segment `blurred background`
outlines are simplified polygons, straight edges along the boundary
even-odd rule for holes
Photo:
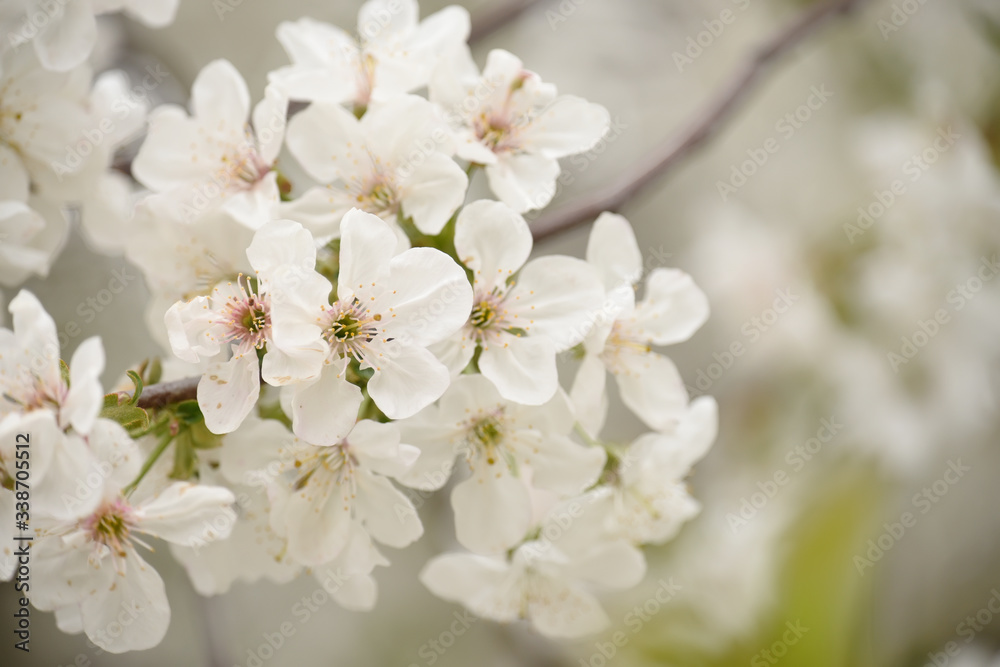
[[[715,140],[620,211],[633,222],[648,268],[674,265],[692,274],[711,299],[712,317],[691,342],[670,349],[693,395],[714,394],[721,407],[720,439],[690,480],[703,511],[671,545],[647,550],[651,570],[641,587],[606,601],[613,625],[604,635],[568,644],[546,641],[525,628],[472,620],[425,590],[415,576],[430,556],[454,545],[446,500],[436,495],[420,508],[428,532],[415,546],[389,554],[394,566],[379,570],[380,602],[371,614],[348,613],[324,596],[311,576],[286,584],[238,584],[225,596],[201,599],[164,548],[152,559],[167,583],[174,618],[164,643],[147,653],[112,656],[56,629],[51,615],[36,613],[30,659],[0,646],[0,664],[279,667],[289,665],[551,667],[780,665],[818,667],[1000,666],[1000,172],[1000,4],[994,0],[875,0],[847,18],[835,20],[784,58]],[[594,150],[565,163],[556,208],[628,171],[658,142],[680,132],[760,44],[810,4],[797,0],[542,0],[472,45],[480,65],[490,48],[507,48],[561,90],[601,103],[612,112],[612,131]],[[146,66],[161,62],[172,76],[152,93],[154,102],[183,101],[195,74],[213,58],[229,58],[246,77],[255,100],[262,94],[267,72],[288,62],[273,34],[278,22],[310,16],[352,29],[360,1],[182,0],[176,23],[155,32],[116,18],[105,21],[95,68],[124,67],[136,82]],[[76,233],[47,280],[27,282],[64,329],[72,321],[83,331],[68,346],[100,333],[108,351],[107,387],[132,363],[157,351],[144,329],[145,286],[123,259],[97,256]],[[536,246],[536,253],[584,254],[588,225]],[[607,436],[628,442],[642,426],[613,399]],[[80,308],[121,269],[137,277],[109,304]],[[476,22],[507,3],[463,1]],[[268,638],[290,620],[296,632],[268,651]],[[451,3],[421,0],[423,16]],[[669,583],[676,592],[665,604],[655,597]],[[3,615],[13,608],[12,588],[5,586]]]

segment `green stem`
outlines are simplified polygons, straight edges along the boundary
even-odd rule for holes
[[[173,436],[167,432],[160,440],[156,447],[144,463],[136,479],[134,480],[121,491],[127,497],[134,491],[151,468],[173,440]]]

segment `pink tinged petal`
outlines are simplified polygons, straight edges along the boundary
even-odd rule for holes
[[[105,356],[100,337],[92,337],[82,342],[73,355],[70,366],[70,387],[60,413],[60,419],[67,422],[79,433],[84,434],[88,433],[103,405],[104,393],[99,380],[105,366]]]
[[[391,260],[395,252],[397,241],[396,236],[388,224],[377,216],[353,208],[344,217],[341,223],[340,269],[338,285],[338,297],[342,299],[353,295],[355,291],[384,279],[389,273]]]
[[[123,566],[123,574],[115,574],[111,586],[84,599],[81,604],[85,632],[93,643],[112,654],[151,648],[159,644],[165,635],[170,621],[170,610],[163,582],[156,570],[142,559],[134,550],[130,549]],[[114,627],[122,627],[121,633],[114,637],[107,629]],[[101,569],[110,569],[110,562],[106,560]],[[128,625],[120,621],[122,617],[132,620]]]
[[[252,119],[259,157],[264,163],[269,165],[276,160],[280,151],[285,133],[288,108],[288,97],[282,90],[273,86],[266,86],[264,98],[255,107],[252,114]]]
[[[524,218],[503,203],[489,200],[478,200],[464,207],[457,219],[454,242],[459,259],[473,272],[477,285],[481,284],[488,288],[495,285],[504,285],[507,278],[520,269],[527,260],[532,248],[532,235]]]
[[[599,602],[594,595],[562,579],[544,578],[539,581],[532,592],[528,616],[541,635],[554,638],[576,638],[598,632],[609,625],[610,621]]]
[[[228,537],[236,520],[236,515],[232,508],[235,498],[232,492],[224,487],[178,482],[172,484],[149,501],[144,502],[136,511],[137,530],[178,545],[192,547],[199,546],[211,541]]]
[[[468,179],[464,171],[452,159],[441,153],[433,153],[422,160],[399,184],[399,195],[403,213],[412,218],[416,228],[424,234],[435,235],[439,234],[453,214],[464,202],[468,185]]]
[[[517,620],[520,609],[520,601],[501,601],[502,590],[518,596],[520,589],[508,586],[512,575],[509,565],[500,559],[467,553],[449,553],[435,557],[424,567],[419,576],[420,580],[432,593],[443,599],[463,604],[475,613],[484,617],[503,622]]]
[[[347,381],[345,373],[349,358],[344,358],[325,365],[317,380],[309,384],[296,385],[292,399],[292,413],[293,429],[296,435],[312,445],[335,445],[345,438],[354,426],[363,397],[359,388]]]
[[[497,391],[506,399],[527,405],[541,405],[552,398],[558,387],[558,379],[556,363],[556,350],[551,340],[541,336],[518,337],[510,334],[504,334],[483,348],[479,361],[479,366],[481,374],[496,386]]]
[[[387,479],[360,469],[356,474],[357,490],[355,501],[357,516],[362,519],[366,528],[374,539],[388,546],[396,548],[403,548],[415,541],[423,534],[423,528],[418,515],[411,501]]]
[[[501,554],[523,540],[530,527],[531,519],[531,500],[524,482],[510,475],[503,461],[498,461],[488,467],[476,471],[473,476],[457,485],[452,492],[451,501],[455,516],[456,537],[463,546],[474,552],[485,554]]]
[[[55,12],[47,22],[43,24],[34,40],[35,50],[43,67],[49,70],[66,72],[84,63],[92,51],[97,38],[97,25],[90,2],[84,0],[69,2],[61,5],[61,11]]]
[[[229,361],[215,364],[205,371],[198,385],[197,396],[199,405],[204,415],[206,427],[212,432],[218,434],[230,433],[239,427],[256,403],[260,390],[259,366],[256,351],[252,349],[245,353],[236,353]]]
[[[398,344],[392,343],[372,347],[375,354],[366,357],[366,363],[370,363],[375,371],[368,384],[368,393],[379,408],[391,419],[402,419],[412,416],[442,396],[450,382],[450,374],[431,352],[424,348],[413,345]]]
[[[372,173],[373,167],[366,149],[366,141],[359,122],[351,113],[339,106],[321,103],[315,103],[294,116],[288,124],[286,142],[290,151],[310,176],[324,185],[340,179],[346,180],[352,177],[365,178]]]
[[[606,289],[611,290],[623,287],[631,288],[641,277],[643,269],[643,260],[632,227],[624,217],[604,211],[597,219],[592,228],[587,247],[586,260],[598,269]]]
[[[621,352],[617,359],[620,369],[616,368],[615,376],[623,402],[653,430],[664,430],[676,424],[687,408],[687,392],[682,380],[673,362],[667,358],[654,352],[641,353],[635,352]]]
[[[250,114],[250,97],[245,81],[233,65],[228,60],[220,59],[212,62],[199,72],[192,86],[191,103],[194,116],[207,127],[214,129],[218,126],[237,129],[241,134]]]
[[[465,323],[472,308],[473,293],[464,270],[448,255],[435,249],[421,247],[408,250],[391,259],[387,283],[394,289],[380,300],[385,303],[382,324],[398,340],[423,347],[442,341],[459,330]]]
[[[707,320],[709,313],[709,304],[706,296],[689,275],[676,269],[657,268],[651,273],[646,282],[644,299],[638,304],[630,328],[642,340],[647,340],[656,345],[669,345],[687,340]]]
[[[606,420],[608,407],[608,399],[606,391],[606,368],[597,355],[587,355],[581,364],[574,379],[570,395],[579,422],[586,432],[592,436],[597,436],[603,427]]]
[[[577,97],[565,95],[556,99],[541,112],[520,135],[522,149],[555,159],[589,150],[606,134],[610,125],[610,115],[605,108]]]
[[[538,154],[524,153],[505,153],[500,155],[496,164],[486,165],[487,178],[491,189],[499,199],[519,213],[543,208],[550,203],[556,192],[556,180],[561,170],[556,159]]]
[[[513,326],[525,329],[529,336],[545,336],[553,341],[557,351],[564,351],[583,341],[599,320],[598,311],[604,303],[604,290],[596,270],[586,262],[575,258],[560,256],[548,256],[533,260],[524,267],[517,278],[516,286],[512,289],[505,302],[511,313],[519,316],[513,320]]]

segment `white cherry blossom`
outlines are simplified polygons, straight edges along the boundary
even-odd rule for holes
[[[545,489],[563,497],[579,493],[598,480],[606,459],[604,449],[579,445],[569,438],[575,419],[562,392],[546,404],[538,407],[522,405],[504,400],[489,381],[481,375],[463,375],[456,379],[437,405],[402,423],[404,441],[420,448],[421,456],[401,480],[408,485],[423,489],[439,489],[450,475],[456,456],[464,456],[472,475],[456,486],[451,497],[459,543],[473,551],[490,554],[503,552],[523,540],[532,523],[531,487]]]
[[[78,433],[87,434],[102,406],[104,393],[100,383],[100,375],[104,369],[105,358],[102,344],[98,337],[89,338],[78,345],[68,367],[68,377],[64,377],[61,365],[59,338],[55,324],[36,297],[24,289],[8,305],[12,316],[13,330],[0,328],[0,416],[12,413],[39,410],[51,410],[56,414],[59,427],[63,429],[73,428]]]
[[[100,503],[92,513],[78,520],[39,522],[33,552],[32,604],[45,611],[70,607],[61,613],[68,624],[78,604],[80,622],[89,639],[105,650],[113,653],[150,648],[161,642],[169,623],[170,612],[162,578],[141,556],[137,547],[151,548],[147,541],[152,536],[172,543],[192,545],[226,537],[232,524],[232,494],[228,489],[177,481],[156,494],[136,501],[122,496],[122,488],[134,479],[142,462],[136,445],[122,428],[103,419],[102,426],[94,432],[88,442],[98,459],[108,464],[100,486]],[[121,633],[107,632],[122,611],[135,615],[133,624],[120,624]]]
[[[327,218],[324,228],[333,234],[345,213],[352,208],[359,208],[394,223],[407,216],[422,233],[437,235],[464,200],[468,181],[466,174],[450,157],[454,149],[453,135],[435,106],[423,98],[409,95],[395,98],[390,102],[374,104],[360,120],[339,105],[315,103],[289,121],[288,148],[311,176],[328,187],[309,190],[294,206],[314,210],[314,216]]]
[[[59,2],[47,2],[43,0],[13,0],[0,11],[0,26],[13,50],[20,49],[30,42],[34,52],[48,70],[67,71],[84,63],[94,49],[98,34],[96,15],[120,11],[150,27],[163,27],[172,22],[180,0],[75,0]]]
[[[507,51],[495,49],[489,53],[485,67],[480,77],[467,47],[454,50],[454,57],[445,60],[430,83],[430,99],[444,106],[460,138],[456,151],[458,156],[485,166],[490,187],[502,201],[518,212],[543,208],[553,199],[560,168],[557,159],[589,150],[604,136],[610,126],[610,115],[604,107],[570,95],[558,96],[554,85],[543,83],[538,75],[523,68],[521,60]]]
[[[690,494],[684,481],[692,466],[707,453],[717,434],[718,418],[716,402],[711,397],[703,396],[694,400],[680,422],[670,432],[645,434],[636,439],[627,449],[616,479],[612,485],[615,495],[615,510],[611,520],[634,544],[661,544],[673,538],[684,523],[695,516],[700,509],[700,505]]]
[[[594,593],[601,590],[621,590],[637,585],[645,573],[645,561],[641,551],[624,540],[614,539],[605,528],[609,505],[606,490],[602,489],[555,507],[540,526],[537,539],[526,542],[516,549],[509,559],[462,553],[448,553],[436,557],[421,571],[420,580],[439,597],[460,603],[479,616],[501,622],[527,619],[542,635],[560,638],[574,638],[597,632],[608,625],[609,620]]]
[[[256,275],[240,277],[215,287],[209,295],[178,302],[166,312],[165,321],[172,349],[182,360],[193,363],[222,356],[204,372],[198,386],[198,401],[209,429],[216,433],[227,433],[236,429],[257,402],[260,390],[260,377],[272,384],[283,384],[310,365],[310,350],[315,361],[322,361],[323,350],[318,341],[298,346],[293,358],[272,344],[272,303],[279,299],[284,302],[285,312],[306,312],[306,305],[329,295],[329,283],[313,271],[316,250],[310,234],[296,222],[276,221],[259,228],[246,252]],[[263,352],[263,361],[258,364],[258,351]]]
[[[455,246],[459,258],[474,275],[473,311],[461,331],[433,349],[455,374],[463,370],[479,348],[478,369],[493,384],[505,399],[538,406],[551,399],[557,389],[556,353],[566,350],[581,342],[593,325],[593,318],[603,299],[603,291],[597,273],[582,260],[561,256],[542,257],[526,263],[532,247],[532,236],[527,224],[521,216],[502,203],[482,199],[464,207],[456,221]]]
[[[426,85],[441,54],[456,47],[467,39],[470,28],[469,13],[462,7],[450,6],[418,22],[419,9],[416,0],[369,0],[359,10],[357,39],[337,27],[308,18],[280,24],[276,35],[293,64],[270,73],[269,81],[285,90],[291,99],[337,104],[348,103],[359,109],[401,93],[410,92]]]
[[[132,173],[139,182],[155,192],[167,193],[183,205],[190,220],[206,209],[220,206],[233,217],[251,228],[256,228],[268,220],[280,197],[274,165],[284,136],[287,99],[275,87],[267,88],[264,99],[253,108],[251,125],[250,99],[246,84],[237,70],[227,60],[215,60],[200,72],[192,87],[190,116],[177,105],[163,105],[150,114],[149,133],[132,165]]]
[[[396,255],[397,238],[387,224],[378,217],[353,208],[343,217],[340,250],[340,270],[334,303],[318,291],[291,307],[286,299],[273,305],[272,322],[275,345],[292,357],[302,360],[302,367],[311,364],[310,370],[292,377],[291,414],[297,435],[317,445],[333,445],[342,439],[354,424],[362,395],[358,387],[347,382],[348,365],[356,361],[362,371],[372,370],[366,391],[384,414],[393,419],[409,417],[441,396],[449,384],[449,373],[427,348],[455,332],[469,315],[473,293],[463,270],[446,254],[431,248],[412,248]],[[325,352],[318,357],[313,353],[318,342]]]
[[[584,340],[585,356],[575,379],[571,394],[583,425],[591,433],[599,432],[608,409],[605,391],[606,372],[610,372],[616,379],[623,402],[652,429],[663,430],[672,427],[687,408],[687,391],[672,360],[652,350],[653,346],[671,345],[688,339],[707,319],[709,312],[708,298],[694,283],[690,276],[676,269],[655,268],[646,279],[644,298],[636,304],[634,289],[642,274],[642,257],[630,225],[623,217],[604,212],[595,223],[588,243],[587,258],[600,272],[606,291],[605,312]]]

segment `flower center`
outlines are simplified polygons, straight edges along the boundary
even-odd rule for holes
[[[471,466],[474,459],[480,457],[485,460],[488,465],[493,465],[500,459],[506,460],[513,470],[513,461],[512,457],[505,455],[504,442],[505,438],[504,417],[504,409],[499,405],[496,409],[471,421],[466,432],[467,458]]]
[[[624,366],[620,361],[620,354],[648,354],[653,350],[648,342],[639,340],[633,337],[621,321],[616,321],[606,341],[604,349],[600,356],[612,373],[620,374],[626,372]]]
[[[268,174],[272,169],[273,165],[265,162],[258,153],[251,129],[247,126],[244,130],[245,135],[243,141],[237,145],[221,159],[222,164],[219,170],[219,177],[224,178],[223,183],[232,182],[234,187],[251,188]]]
[[[253,291],[245,277],[241,275],[238,280],[241,295],[237,297],[228,297],[223,309],[223,316],[228,328],[226,341],[234,341],[248,348],[264,349],[271,330],[270,300],[267,294],[258,295]]]
[[[359,299],[353,297],[349,303],[339,301],[331,306],[323,333],[324,338],[331,348],[331,353],[340,356],[350,355],[361,361],[366,344],[370,343],[381,333],[377,323],[381,321],[382,316],[363,307]]]
[[[130,506],[122,498],[111,502],[106,502],[92,515],[84,523],[84,527],[90,534],[91,539],[95,542],[106,546],[114,553],[122,557],[126,556],[125,549],[129,543],[131,528],[134,523]]]

